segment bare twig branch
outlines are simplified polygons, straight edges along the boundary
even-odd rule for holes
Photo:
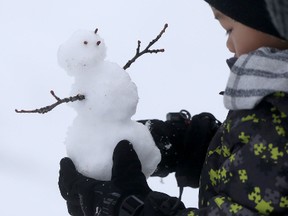
[[[30,110],[19,110],[15,109],[15,112],[20,113],[36,113],[43,114],[48,112],[55,108],[57,106],[63,103],[73,102],[76,101],[80,101],[85,99],[85,96],[80,94],[73,96],[61,99],[57,96],[55,94],[53,90],[50,91],[50,92],[52,96],[58,101],[48,106],[43,107],[38,109]]]
[[[147,53],[154,53],[163,52],[166,50],[162,49],[150,49],[152,45],[153,45],[161,38],[168,26],[168,24],[165,24],[163,29],[161,31],[157,36],[157,37],[150,42],[144,50],[140,51],[141,41],[138,40],[138,45],[137,47],[135,56],[124,65],[123,68],[125,70],[131,66],[131,64],[135,62],[137,58],[138,58],[144,54]]]

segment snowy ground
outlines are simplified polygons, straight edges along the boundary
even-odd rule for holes
[[[228,74],[225,61],[230,55],[225,49],[225,33],[219,27],[206,3],[201,0],[168,1],[163,0],[155,1],[150,0],[142,1],[129,0],[119,1],[100,1],[52,0],[43,2],[34,0],[12,1],[0,1],[0,19],[1,33],[0,48],[1,98],[0,127],[1,132],[0,141],[0,215],[7,216],[25,215],[34,216],[68,215],[64,202],[60,195],[57,184],[58,178],[59,160],[66,155],[63,143],[67,129],[76,114],[66,104],[45,115],[16,114],[13,109],[36,108],[55,102],[48,92],[53,89],[59,97],[68,97],[72,80],[57,64],[57,48],[71,33],[80,28],[95,30],[97,26],[108,47],[107,59],[123,65],[133,56],[138,40],[142,41],[143,46],[156,36],[166,23],[170,24],[167,31],[154,48],[166,48],[165,54],[147,55],[138,60],[128,71],[137,86],[140,99],[137,112],[133,119],[142,119],[153,118],[164,119],[167,112],[185,108],[193,114],[205,111],[212,112],[222,121],[227,113],[222,104],[222,98],[217,93],[224,89]],[[172,174],[161,182],[160,178],[149,178],[151,188],[178,197],[178,190]],[[197,206],[197,190],[185,189],[183,200],[187,206]]]

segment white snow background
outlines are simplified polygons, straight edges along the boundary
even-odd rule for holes
[[[89,29],[93,30],[97,27],[107,46],[107,60],[117,63],[122,66],[134,55],[138,40],[142,41],[143,48],[159,33],[165,23],[169,24],[167,31],[152,48],[166,48],[164,53],[143,56],[127,70],[138,88],[139,100],[137,111],[133,119],[155,118],[165,120],[166,113],[170,111],[178,111],[183,108],[189,110],[192,115],[204,111],[212,112],[219,120],[223,120],[227,112],[223,106],[222,97],[217,93],[224,90],[228,75],[228,69],[224,60],[232,56],[225,48],[225,33],[214,19],[209,6],[202,0],[167,1],[163,0],[154,1],[150,0],[143,1],[131,0],[116,1],[112,0],[100,1],[84,0],[40,1],[32,0],[20,1],[12,0],[8,1],[0,0],[0,24],[1,28],[0,45],[0,87],[1,91],[0,138],[0,215],[7,216],[29,215],[34,216],[68,215],[64,201],[60,195],[57,184],[60,159],[66,156],[64,141],[68,127],[75,117],[75,111],[65,104],[46,114],[16,114],[14,109],[32,109],[41,107],[55,102],[49,91],[53,89],[59,97],[68,97],[73,79],[57,64],[57,52],[59,45],[78,29]],[[153,190],[162,191],[172,196],[178,196],[178,189],[173,174],[162,180],[156,177],[149,178],[149,184]],[[183,199],[186,206],[197,206],[197,190],[185,189]]]

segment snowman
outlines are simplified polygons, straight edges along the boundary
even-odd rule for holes
[[[71,158],[79,172],[86,176],[100,180],[111,180],[112,158],[113,150],[120,140],[127,140],[132,143],[142,165],[142,171],[147,178],[154,172],[161,159],[160,151],[156,146],[150,133],[147,127],[131,119],[136,111],[138,100],[138,95],[137,88],[126,71],[117,64],[105,60],[106,54],[106,47],[104,41],[96,31],[78,30],[64,43],[59,47],[58,54],[58,61],[60,66],[70,75],[74,77],[74,82],[71,89],[71,94],[74,95],[80,94],[85,96],[84,100],[71,103],[76,112],[76,116],[72,124],[68,129],[65,143],[68,157]]]

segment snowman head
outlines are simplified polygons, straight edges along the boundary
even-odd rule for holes
[[[67,71],[71,75],[75,75],[84,71],[94,66],[105,59],[106,55],[106,47],[103,39],[97,33],[98,29],[94,30],[96,31],[79,30],[74,33],[70,38],[59,47],[58,54],[58,61],[59,65]]]

